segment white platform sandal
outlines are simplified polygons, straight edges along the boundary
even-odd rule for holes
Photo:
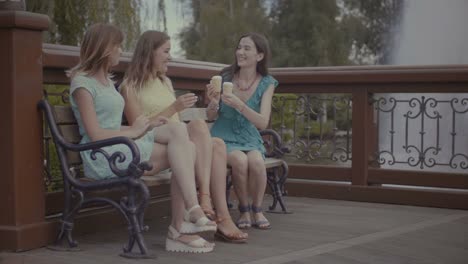
[[[182,235],[173,227],[169,225],[169,230],[168,235],[166,239],[166,251],[172,252],[191,253],[207,253],[213,251],[215,244],[209,242],[202,238],[199,238],[195,240],[185,243],[177,239]]]
[[[185,212],[184,217],[184,221],[183,221],[181,226],[180,233],[186,234],[190,234],[202,232],[216,232],[217,228],[217,225],[208,225],[209,222],[213,222],[205,216],[200,217],[194,224],[190,219],[190,215],[192,211],[198,208],[202,209],[199,205],[195,205],[187,211]]]

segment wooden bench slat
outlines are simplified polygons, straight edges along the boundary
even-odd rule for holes
[[[267,169],[277,167],[282,165],[283,163],[284,162],[280,159],[274,158],[266,158],[265,161],[265,165]]]
[[[81,157],[79,152],[67,151],[67,160],[70,166],[82,164],[82,162]]]
[[[62,135],[66,141],[71,142],[69,143],[77,144],[79,143],[82,137],[81,136],[79,133],[79,127],[77,124],[74,124],[70,125],[63,125],[59,126],[59,128],[61,131]]]
[[[187,108],[179,113],[179,118],[180,116],[181,121],[190,121],[199,119],[203,120],[207,120],[208,119],[206,113],[206,108]]]
[[[53,107],[55,114],[55,120],[57,125],[72,124],[76,124],[76,120],[74,116],[73,112],[70,106],[53,106]]]
[[[170,171],[163,171],[163,172],[150,176],[142,176],[141,178],[146,185],[149,186],[156,186],[164,184],[169,184],[171,180],[172,174],[172,172]]]

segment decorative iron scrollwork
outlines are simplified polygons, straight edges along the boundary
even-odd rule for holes
[[[379,136],[379,148],[375,155],[374,163],[391,166],[398,165],[408,168],[428,169],[437,167],[460,170],[466,170],[468,166],[468,153],[459,153],[467,150],[463,146],[468,139],[460,133],[463,128],[463,119],[468,119],[468,98],[459,99],[461,95],[435,94],[431,97],[426,94],[420,97],[416,95],[412,97],[405,94],[402,99],[398,99],[394,94],[374,97],[373,104],[378,116]]]

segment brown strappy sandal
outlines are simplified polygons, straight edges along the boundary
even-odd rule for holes
[[[226,242],[239,244],[243,243],[247,243],[247,238],[242,238],[237,236],[235,233],[227,234],[224,233],[218,228],[214,235],[215,237]],[[227,218],[217,218],[216,223],[218,224],[227,220]]]

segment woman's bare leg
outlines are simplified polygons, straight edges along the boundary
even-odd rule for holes
[[[180,229],[183,221],[183,217],[185,209],[184,202],[181,191],[176,182],[172,180],[171,185],[171,209],[172,215],[171,224],[178,232]],[[184,243],[188,243],[195,240],[201,237],[197,235],[189,235],[183,234],[177,239]],[[177,177],[173,175],[174,178],[178,178]]]
[[[195,175],[199,190],[199,202],[204,211],[211,216],[214,217],[214,213],[211,202],[210,183],[212,156],[213,158],[212,149],[213,147],[210,132],[204,120],[195,120],[190,122],[187,126],[190,140],[195,144],[196,153],[195,170]]]
[[[234,150],[228,154],[228,163],[232,169],[232,179],[234,188],[237,196],[239,200],[239,205],[244,207],[249,205],[248,185],[248,164],[247,155],[240,151]],[[246,222],[250,222],[250,213],[246,211],[245,213],[241,213],[238,222],[242,221]]]
[[[170,122],[169,124],[155,128],[155,138],[156,142],[166,144],[167,146],[167,151],[165,156],[173,172],[173,179],[172,184],[176,183],[180,190],[184,203],[186,209],[189,209],[198,204],[196,192],[194,171],[195,153],[195,148],[193,143],[189,140],[185,124],[177,122]],[[157,166],[158,161],[162,157],[158,157],[162,152],[155,150],[151,157],[151,162]],[[201,209],[198,209],[193,211],[192,215],[195,220],[205,215]],[[210,222],[210,225],[215,225],[215,222]],[[186,150],[190,148],[190,152]],[[155,143],[155,149],[157,146]]]
[[[232,220],[227,206],[226,195],[227,158],[226,147],[224,141],[218,138],[212,138],[213,148],[213,152],[211,164],[211,191],[214,205],[216,209],[216,217],[218,221],[218,229],[224,234],[231,237],[233,236],[237,238],[247,238],[248,234],[243,232],[238,229]]]
[[[252,205],[261,208],[264,197],[267,181],[266,169],[263,158],[262,154],[258,151],[254,150],[247,153],[248,160],[249,180],[248,187],[249,185],[249,192],[252,198]],[[254,213],[254,217],[255,221],[262,221],[267,220],[262,212]],[[269,224],[265,224],[260,227],[265,227]]]
[[[170,166],[167,154],[167,146],[168,145],[155,142],[154,145],[150,160],[153,166],[152,170],[143,172],[145,176],[151,176],[156,174],[162,171],[163,170],[168,169]]]

